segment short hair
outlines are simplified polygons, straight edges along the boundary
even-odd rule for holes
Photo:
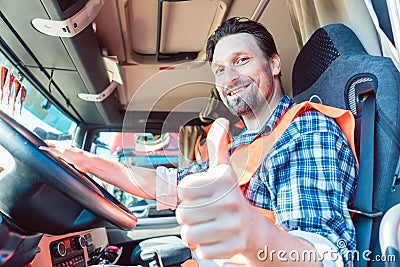
[[[232,17],[224,22],[209,38],[207,42],[206,51],[206,58],[211,64],[212,62],[215,48],[218,42],[224,37],[230,35],[241,33],[247,33],[253,35],[259,47],[267,59],[275,54],[278,54],[276,46],[273,37],[269,31],[261,24],[255,21],[246,18],[240,17]]]

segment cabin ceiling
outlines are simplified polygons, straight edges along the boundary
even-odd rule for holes
[[[172,61],[164,60],[159,63],[156,59],[158,6],[157,1],[141,0],[127,0],[123,1],[107,1],[96,20],[96,32],[100,45],[111,55],[117,56],[121,63],[121,70],[124,77],[124,85],[118,87],[118,92],[125,109],[132,110],[141,110],[146,106],[151,105],[155,111],[162,111],[169,110],[192,98],[207,97],[213,85],[213,77],[207,64],[201,64],[205,59],[205,46],[207,38],[218,26],[225,19],[232,16],[251,17],[260,1],[256,0],[194,0],[179,2],[164,3],[162,21],[160,41],[160,53],[167,54],[182,52],[193,52],[197,54],[193,61]],[[287,7],[282,1],[271,1],[259,21],[266,25],[275,36],[279,51],[282,55],[282,80],[285,88],[290,95],[291,81],[291,69],[296,55],[298,51],[296,45]],[[189,111],[198,112],[205,103],[203,98],[188,107]]]
[[[167,112],[178,109],[183,112],[198,112],[206,103],[210,90],[213,86],[213,78],[209,66],[205,61],[205,48],[206,40],[225,19],[235,16],[244,17],[251,17],[261,2],[269,2],[258,20],[267,27],[275,38],[282,63],[282,83],[287,94],[291,95],[291,74],[294,61],[299,49],[298,41],[294,32],[287,4],[291,2],[305,3],[297,0],[274,0],[270,1],[248,0],[166,0],[162,1],[148,0],[15,0],[0,2],[0,28],[1,48],[13,62],[21,67],[23,74],[34,82],[52,100],[77,121],[88,124],[121,125],[125,111],[142,111]],[[39,32],[32,27],[32,19],[39,18],[61,21],[72,17],[91,1],[100,1],[103,5],[94,22],[83,31],[71,38],[49,36]],[[321,24],[339,22],[355,25],[353,28],[357,34],[361,28],[347,18],[346,11],[350,9],[360,9],[363,0],[311,1],[306,3],[318,3],[318,10]],[[94,94],[102,93],[110,83],[110,76],[105,69],[102,57],[106,55],[117,58],[124,83],[118,86],[116,91],[102,102],[85,101],[77,96],[81,93]],[[303,14],[303,18],[307,19],[307,14]]]

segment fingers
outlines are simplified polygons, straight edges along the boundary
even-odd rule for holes
[[[178,196],[180,200],[191,201],[201,198],[209,198],[213,197],[220,186],[219,183],[222,182],[218,180],[223,176],[221,175],[228,174],[230,170],[227,165],[220,165],[207,172],[202,172],[190,175],[186,177],[179,183],[178,188]]]
[[[201,259],[227,259],[231,258],[241,252],[242,252],[245,245],[243,240],[240,235],[236,235],[226,240],[222,243],[218,242],[216,243],[199,246],[196,250],[197,256]]]
[[[65,146],[58,146],[52,147],[40,146],[39,149],[45,151],[49,152],[54,156],[62,159],[68,163],[73,165],[80,170],[83,170],[82,164],[85,162],[84,151],[80,149],[69,146],[63,147]]]
[[[209,221],[212,221],[216,219],[216,213],[224,217],[224,213],[234,213],[238,208],[235,201],[229,202],[229,199],[224,198],[220,198],[213,201],[208,198],[203,198],[190,201],[185,201],[181,203],[178,207],[176,211],[176,217],[178,222],[182,225],[186,224],[189,225],[193,225]],[[212,203],[218,201],[220,205],[214,205],[214,207],[209,207]]]
[[[201,244],[201,247],[208,245],[222,243],[226,240],[231,239],[232,236],[236,236],[239,233],[240,229],[236,229],[231,227],[224,227],[225,224],[229,224],[232,223],[228,220],[223,223],[218,223],[216,221],[212,221],[199,224],[191,226],[183,225],[181,229],[181,235],[182,239],[188,242],[196,244]],[[209,230],[211,229],[216,229],[215,232]],[[217,221],[220,222],[221,220]]]
[[[55,147],[49,147],[43,146],[39,146],[39,149],[45,151],[49,152],[55,156],[57,157],[61,157],[63,156],[63,152],[62,152],[58,149]]]
[[[221,164],[229,164],[228,138],[229,120],[222,118],[218,118],[220,119],[215,120],[211,127],[209,132],[207,136],[207,142],[208,152],[210,164],[210,168],[214,167]]]
[[[58,145],[56,141],[48,140],[44,140],[44,141],[47,145],[49,147],[56,148]]]

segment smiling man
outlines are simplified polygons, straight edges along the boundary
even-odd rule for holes
[[[238,34],[226,36],[215,45],[215,52],[211,49],[212,41],[209,42],[209,54],[212,70],[215,76],[216,86],[223,102],[234,115],[242,116],[248,130],[255,130],[260,128],[262,123],[267,120],[280,101],[283,94],[279,80],[274,82],[274,76],[279,77],[280,69],[280,60],[276,52],[270,56],[266,56],[257,44],[257,40],[250,33],[236,33]]]
[[[187,170],[179,170],[181,203],[177,211],[178,218],[183,226],[182,235],[187,240],[199,244],[198,253],[204,258],[229,257],[236,253],[241,253],[246,258],[248,266],[281,265],[304,265],[306,259],[288,257],[290,251],[301,255],[317,251],[321,258],[313,262],[306,262],[307,266],[314,264],[334,265],[351,264],[346,257],[347,251],[355,249],[355,232],[347,207],[354,197],[357,172],[356,161],[346,138],[334,120],[315,110],[300,113],[290,124],[263,160],[259,169],[248,183],[239,188],[234,186],[237,182],[238,177],[230,165],[229,156],[237,148],[251,144],[261,136],[274,134],[274,129],[295,104],[289,97],[283,94],[280,79],[280,60],[271,34],[260,24],[246,19],[232,18],[225,22],[209,39],[207,46],[207,55],[215,78],[216,86],[222,100],[232,113],[242,118],[247,128],[238,136],[233,138],[228,151],[224,136],[210,142],[209,146],[214,148],[208,154],[217,156],[207,173],[198,173],[207,167],[194,165]],[[260,254],[269,252],[259,249],[265,247],[276,252],[281,252],[281,259],[264,258],[267,262],[260,261]],[[209,134],[211,139],[228,126],[224,120],[216,120],[221,129],[217,130],[217,124]],[[273,211],[274,218],[268,220],[261,216],[259,210]],[[346,246],[336,245],[343,240]],[[186,208],[200,205],[198,209]],[[320,261],[324,257],[331,260]],[[192,188],[198,188],[195,193]]]
[[[232,138],[232,142],[228,145],[226,135],[228,120],[218,119],[210,130],[208,142],[210,160],[201,164],[192,164],[189,168],[180,170],[159,168],[155,171],[138,167],[129,167],[102,159],[87,152],[72,148],[64,149],[56,148],[51,150],[79,168],[136,195],[149,198],[155,198],[165,207],[174,208],[178,205],[177,218],[182,227],[182,238],[197,245],[196,254],[200,259],[226,259],[239,254],[243,264],[250,266],[278,266],[283,265],[332,266],[351,265],[346,252],[355,249],[355,230],[347,207],[354,198],[357,175],[357,164],[345,135],[333,119],[312,108],[295,114],[280,137],[274,140],[272,147],[258,165],[254,174],[239,187],[239,174],[233,167],[238,162],[230,161],[231,155],[241,148],[256,142],[265,136],[273,136],[277,127],[298,106],[283,92],[280,80],[280,59],[272,36],[263,25],[247,19],[231,18],[221,25],[209,39],[207,45],[207,56],[214,74],[216,86],[222,100],[232,113],[241,117],[246,127],[242,133]]]

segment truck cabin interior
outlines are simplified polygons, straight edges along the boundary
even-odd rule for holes
[[[1,80],[0,123],[0,267],[23,266],[45,267],[56,266],[90,266],[104,262],[126,266],[179,266],[190,257],[190,251],[179,238],[179,227],[173,212],[151,215],[155,204],[129,206],[94,178],[78,171],[63,161],[38,149],[46,139],[67,140],[77,147],[93,152],[99,151],[104,145],[100,133],[116,133],[115,138],[130,137],[128,146],[138,146],[136,156],[152,147],[163,148],[168,158],[176,157],[175,167],[184,167],[195,158],[195,143],[205,127],[217,117],[226,117],[234,124],[239,121],[220,103],[205,52],[207,39],[223,21],[234,16],[250,18],[264,24],[274,37],[281,60],[281,79],[284,91],[298,102],[313,99],[328,105],[350,110],[356,119],[355,139],[360,166],[360,176],[356,200],[352,208],[357,234],[357,249],[380,256],[381,261],[362,258],[354,262],[358,266],[397,266],[400,260],[398,227],[400,220],[399,194],[400,176],[400,89],[399,59],[400,51],[400,5],[398,1],[366,0],[272,0],[16,0],[0,2],[0,40]],[[20,121],[37,121],[36,117],[50,124],[57,133],[38,127],[31,129]],[[156,158],[142,164],[166,165],[165,161],[155,162]],[[124,141],[106,148],[113,153]],[[24,115],[27,109],[33,116]]]

